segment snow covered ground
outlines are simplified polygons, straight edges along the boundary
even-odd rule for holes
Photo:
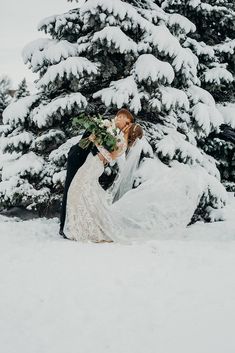
[[[199,223],[191,227],[183,234],[176,234],[174,239],[164,239],[164,233],[159,240],[140,245],[98,244],[82,244],[62,239],[57,235],[58,221],[42,219],[20,222],[0,216],[0,352],[11,353],[144,353],[235,353],[235,337],[234,333],[235,321],[235,203],[233,197],[226,211],[226,221],[212,224]]]

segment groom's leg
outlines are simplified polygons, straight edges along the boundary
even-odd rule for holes
[[[98,153],[98,149],[94,145],[87,149],[83,149],[77,144],[73,146],[72,146],[70,150],[69,150],[67,162],[67,170],[65,182],[64,186],[64,190],[61,208],[60,219],[60,233],[63,237],[64,236],[64,232],[63,232],[65,221],[66,214],[67,196],[69,187],[78,169],[84,164],[87,157],[90,152],[90,150],[94,156]]]
[[[68,167],[66,175],[66,180],[65,180],[63,197],[62,201],[60,217],[60,234],[63,235],[63,231],[65,222],[66,210],[67,200],[68,190],[70,185],[73,178],[76,173],[76,170],[71,169],[68,162]]]
[[[75,146],[72,146],[68,153],[67,166],[66,178],[65,180],[63,196],[61,208],[60,219],[60,234],[62,235],[65,222],[66,212],[67,196],[69,187],[76,173],[80,166],[84,163],[85,159],[85,157],[83,154],[79,154],[80,150],[78,145],[73,145]]]

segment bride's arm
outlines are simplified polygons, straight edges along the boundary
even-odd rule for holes
[[[126,149],[126,145],[127,144],[123,143],[118,147],[118,149],[110,153],[112,159],[114,160],[121,156],[125,151]]]
[[[125,145],[121,145],[118,149],[112,152],[107,151],[105,148],[99,145],[95,144],[97,148],[100,152],[100,153],[105,159],[107,161],[110,163],[111,162],[114,160],[115,160],[125,152]],[[102,159],[101,157],[100,159]]]
[[[119,145],[118,149],[112,152],[110,152],[107,150],[102,146],[98,145],[95,141],[95,135],[91,134],[89,137],[90,140],[95,144],[97,148],[100,152],[100,153],[104,158],[106,160],[103,160],[104,159],[100,156],[98,157],[101,157],[100,159],[104,161],[107,160],[105,161],[111,162],[111,161],[116,159],[124,153],[126,149],[126,145],[123,141],[123,143]]]

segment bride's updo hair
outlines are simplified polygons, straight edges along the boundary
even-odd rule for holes
[[[138,124],[134,123],[134,125],[133,123],[129,129],[128,134],[128,147],[131,147],[133,145],[137,138],[141,139],[143,136],[143,128]]]

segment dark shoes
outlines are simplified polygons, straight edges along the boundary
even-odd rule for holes
[[[65,234],[62,228],[60,228],[59,233],[64,239],[66,239],[70,240]]]

